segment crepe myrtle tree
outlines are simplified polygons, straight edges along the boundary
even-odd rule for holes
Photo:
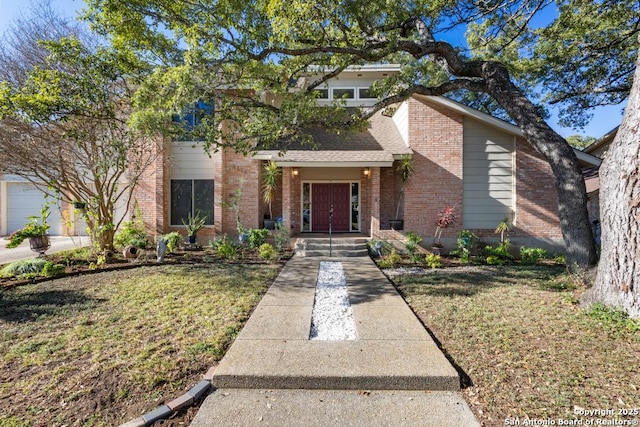
[[[137,92],[137,115],[142,123],[162,123],[165,117],[202,98],[216,99],[215,115],[201,122],[200,135],[213,150],[229,147],[244,152],[280,141],[293,140],[304,128],[319,126],[341,132],[347,127],[362,127],[368,117],[414,95],[448,95],[461,100],[477,100],[518,125],[527,140],[551,165],[559,200],[559,217],[566,248],[566,258],[570,268],[591,266],[598,260],[587,214],[585,187],[575,154],[566,141],[545,122],[545,111],[529,99],[545,100],[533,91],[543,83],[564,90],[560,103],[578,99],[583,108],[605,102],[593,94],[603,91],[596,83],[619,71],[616,88],[622,96],[629,86],[627,57],[616,53],[628,53],[628,42],[637,27],[637,5],[629,0],[592,7],[576,0],[499,1],[485,2],[459,1],[366,1],[341,1],[261,0],[251,3],[232,0],[208,0],[195,3],[166,0],[141,0],[125,3],[118,0],[88,0],[89,9],[86,16],[96,30],[108,37],[116,48],[135,52],[158,66]],[[377,82],[370,90],[380,99],[374,106],[353,112],[337,101],[332,108],[316,108],[314,90],[349,66],[371,63],[401,63],[400,73]],[[554,3],[558,8],[558,17],[545,27],[537,30],[529,25],[533,17]],[[566,53],[577,68],[566,70],[551,43],[572,45],[572,41],[560,38],[574,38],[581,48]],[[597,41],[622,25],[630,28],[604,48],[589,40],[582,26],[587,21]],[[589,78],[589,84],[582,84],[572,76],[570,85],[560,86],[561,74],[553,82],[549,74],[564,71]],[[453,29],[467,27],[469,48],[449,43]],[[313,66],[319,78],[295,79]],[[592,76],[579,65],[599,70]],[[621,57],[620,67],[611,67],[612,60]],[[609,67],[594,62],[603,57]],[[537,45],[544,49],[531,54]]]
[[[128,78],[133,67],[132,62],[118,53],[85,41],[82,33],[60,15],[48,13],[22,19],[11,27],[0,50],[3,61],[0,67],[0,173],[18,175],[46,191],[65,198],[69,201],[84,202],[86,207],[82,211],[89,231],[98,250],[113,249],[113,239],[117,224],[114,215],[116,203],[128,205],[134,188],[159,151],[156,141],[131,128],[127,122],[130,109],[131,88]],[[23,43],[11,43],[21,38]],[[71,31],[59,33],[65,28]],[[54,28],[56,33],[46,32]]]

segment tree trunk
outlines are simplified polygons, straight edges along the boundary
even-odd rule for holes
[[[595,284],[583,297],[582,302],[588,304],[599,302],[605,305],[624,309],[631,317],[640,318],[640,235],[639,231],[640,221],[640,60],[638,60],[633,84],[622,123],[600,169],[600,201],[602,244],[602,251]]]
[[[585,184],[577,158],[573,150],[563,138],[546,124],[541,118],[535,107],[510,80],[507,70],[502,64],[491,62],[484,62],[482,73],[487,83],[487,91],[507,112],[523,132],[527,141],[541,154],[550,165],[554,176],[558,199],[560,225],[565,245],[567,265],[571,271],[593,265],[597,262],[597,254],[587,210],[587,200]]]

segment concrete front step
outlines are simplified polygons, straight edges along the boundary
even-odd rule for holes
[[[296,254],[300,256],[313,257],[323,257],[327,256],[342,257],[358,257],[367,256],[368,252],[366,242],[366,238],[337,238],[333,239],[325,238],[298,238],[295,244]]]

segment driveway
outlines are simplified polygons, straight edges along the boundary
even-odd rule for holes
[[[8,242],[8,239],[0,237],[0,265],[5,264],[19,260],[33,257],[38,255],[30,250],[29,241],[25,240],[20,246],[12,249],[7,249],[6,246]],[[50,236],[51,246],[47,252],[48,254],[59,251],[66,250],[89,245],[90,241],[88,236],[76,237],[71,238],[67,236]]]

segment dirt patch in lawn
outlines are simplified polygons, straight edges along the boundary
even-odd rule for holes
[[[139,265],[135,268],[96,272],[87,268],[86,273],[37,283],[6,287],[0,292],[0,388],[0,424],[9,426],[116,425],[138,417],[183,394],[201,380],[204,373],[220,359],[280,269],[280,264],[238,259],[232,262],[224,262],[207,253],[197,254],[192,253],[179,259],[169,259],[170,265]],[[188,425],[198,408],[191,408],[165,421],[161,425]]]

